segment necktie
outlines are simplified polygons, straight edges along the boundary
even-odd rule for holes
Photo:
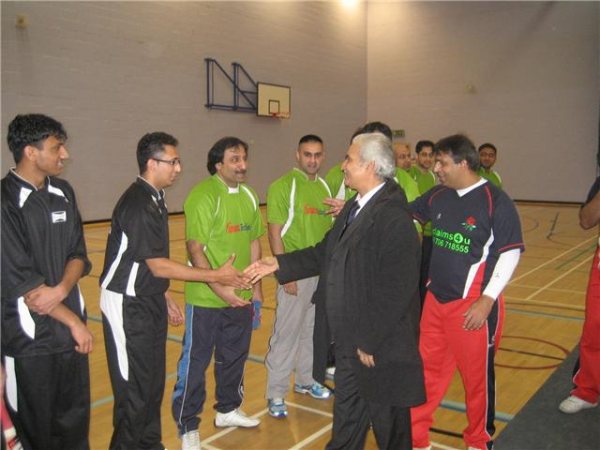
[[[355,200],[352,205],[349,211],[349,213],[346,219],[346,222],[345,227],[348,227],[356,217],[359,207],[359,202]]]
[[[343,236],[348,227],[356,217],[359,207],[358,201],[354,201],[350,209],[347,217],[346,218],[345,224],[343,229],[340,235],[340,239]]]

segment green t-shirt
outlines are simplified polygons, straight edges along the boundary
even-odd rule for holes
[[[404,191],[408,202],[412,202],[420,195],[417,184],[407,172],[403,169],[397,167],[396,172],[394,179],[398,184]]]
[[[430,170],[423,172],[416,166],[411,166],[408,172],[411,177],[416,181],[419,191],[421,196],[436,185],[436,179],[434,173]],[[423,227],[423,236],[432,236],[431,222],[427,222]]]
[[[260,212],[258,196],[251,188],[244,184],[240,184],[235,188],[228,187],[217,175],[213,175],[195,186],[188,195],[184,204],[184,210],[186,222],[186,240],[195,240],[205,246],[204,252],[213,269],[221,266],[235,252],[236,258],[233,264],[236,269],[244,270],[251,262],[250,243],[261,236],[265,231]],[[206,283],[198,282],[185,282],[185,298],[187,303],[208,308],[222,308],[230,306],[214,293]],[[241,290],[240,297],[250,300],[252,296],[252,289]]]
[[[501,189],[502,189],[502,181],[500,175],[496,171],[492,169],[488,171],[482,167],[480,167],[478,173],[481,176],[486,179],[497,187]]]
[[[272,183],[268,189],[267,198],[267,222],[275,224],[283,225],[281,234],[285,250],[287,252],[306,248],[320,242],[333,223],[332,217],[327,214],[329,207],[323,204],[323,199],[333,196],[325,180],[318,176],[313,180],[308,179],[307,175],[298,168],[294,169]]]
[[[352,189],[345,186],[344,181],[344,174],[341,168],[341,163],[340,163],[330,169],[325,178],[328,185],[334,198],[342,199],[346,201],[351,198],[356,194],[356,191]]]

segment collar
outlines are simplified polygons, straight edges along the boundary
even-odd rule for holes
[[[222,183],[225,188],[226,186],[228,194],[238,194],[240,190],[240,184],[238,183],[236,187],[232,187],[230,186],[223,180],[221,178],[218,174],[215,174],[214,177]]]
[[[15,177],[18,182],[25,187],[34,191],[38,191],[39,189],[30,182],[18,174],[15,167],[14,167],[10,169],[9,174],[10,174]],[[50,183],[49,177],[47,177],[46,176],[44,184],[46,188]]]
[[[158,199],[164,199],[165,194],[164,190],[158,190],[149,182],[144,178],[141,176],[139,174],[136,181],[142,186],[146,189],[149,190],[152,195]]]
[[[308,182],[315,182],[319,181],[319,175],[317,174],[315,175],[315,179],[313,180],[310,179],[306,173],[297,167],[294,167],[293,170],[294,174],[300,176],[305,180]]]
[[[357,213],[365,206],[374,195],[382,189],[386,182],[382,182],[382,183],[373,188],[369,191],[363,196],[359,194],[357,194],[356,200],[359,206]]]
[[[484,178],[479,178],[481,179],[472,185],[462,189],[456,191],[459,197],[462,197],[467,194],[473,190],[486,183],[488,181]]]

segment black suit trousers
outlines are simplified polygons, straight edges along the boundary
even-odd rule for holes
[[[360,364],[358,357],[342,351],[336,346],[336,362],[334,408],[334,412],[332,436],[326,447],[327,450],[360,450],[364,448],[368,429],[372,426],[379,449],[412,450],[410,408],[384,405],[368,401],[360,395],[356,373],[356,365]]]

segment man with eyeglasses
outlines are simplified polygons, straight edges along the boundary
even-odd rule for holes
[[[178,141],[172,136],[162,132],[145,134],[138,143],[137,156],[140,175],[121,197],[114,210],[106,249],[104,269],[100,278],[101,290],[101,306],[107,357],[114,398],[113,423],[114,429],[109,449],[162,449],[160,412],[165,382],[165,350],[168,322],[175,326],[183,324],[183,316],[179,307],[168,294],[169,279],[218,282],[224,285],[232,292],[234,288],[245,288],[249,286],[232,266],[233,256],[218,270],[189,267],[169,259],[168,213],[164,198],[164,189],[172,184],[181,171],[181,163],[177,150]]]

